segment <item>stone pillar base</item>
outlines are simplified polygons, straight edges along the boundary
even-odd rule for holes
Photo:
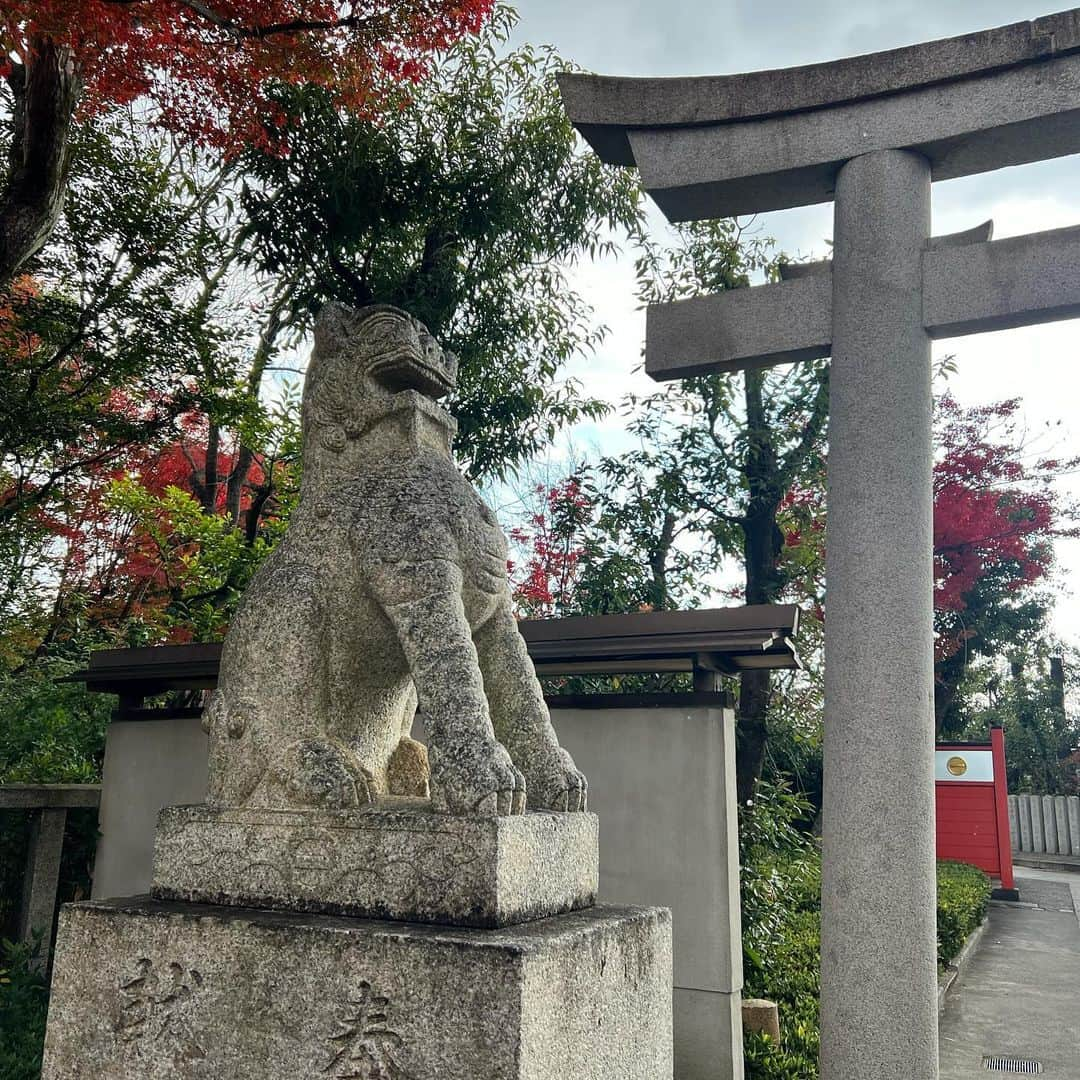
[[[671,916],[664,909],[599,907],[499,930],[455,929],[328,916],[205,906],[137,897],[67,905],[61,915],[42,1080],[312,1080],[317,1077],[391,1080],[670,1080],[672,1075]]]
[[[675,987],[673,992],[674,1008],[674,1072],[678,1080],[742,1080],[744,1075],[743,1034],[741,1012],[741,992],[724,993]]]
[[[489,928],[504,927],[592,906],[596,896],[598,873],[598,826],[595,814],[542,812],[500,817],[456,816],[432,812],[429,801],[397,799],[358,811],[217,809],[204,806],[170,807],[161,810],[156,837],[152,895],[157,899]]]

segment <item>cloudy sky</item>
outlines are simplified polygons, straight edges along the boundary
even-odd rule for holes
[[[674,75],[723,74],[817,62],[960,34],[1052,13],[1067,5],[1019,0],[833,0],[650,0],[519,0],[518,39],[554,44],[563,56],[590,70],[613,75]],[[1049,456],[1080,452],[1080,376],[1077,349],[1080,321],[940,342],[935,354],[954,354],[959,368],[948,385],[964,405],[1022,396],[1030,444]],[[937,184],[934,188],[934,233],[951,233],[993,218],[996,239],[1080,223],[1080,158],[1074,157]],[[612,331],[600,356],[577,368],[592,390],[617,401],[629,386],[628,372],[638,363],[644,332],[644,315],[634,310],[632,269],[624,260],[583,271],[576,280]],[[759,218],[760,228],[786,252],[800,256],[825,255],[832,228],[830,205],[776,212]],[[1059,562],[1057,628],[1060,635],[1080,645],[1080,539],[1058,543]],[[616,447],[620,440],[617,419],[604,427],[575,432],[576,441]],[[1070,495],[1080,499],[1080,478],[1072,477]],[[647,390],[652,384],[642,375],[636,385]]]

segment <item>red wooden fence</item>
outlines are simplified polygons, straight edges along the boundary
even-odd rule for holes
[[[1010,891],[1014,888],[1011,846],[1009,832],[1003,731],[993,728],[989,744],[945,743],[937,745],[936,793],[937,811],[937,853],[939,858],[958,860],[974,864],[1001,881],[1001,887]]]

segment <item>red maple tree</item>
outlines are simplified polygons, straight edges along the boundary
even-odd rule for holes
[[[515,605],[522,614],[529,617],[549,617],[565,613],[572,603],[579,564],[585,552],[581,533],[591,504],[576,477],[569,477],[553,485],[538,484],[532,491],[540,503],[540,507],[530,514],[526,525],[511,528],[508,535],[511,541],[522,548],[525,555],[523,564],[508,563]]]
[[[268,92],[275,83],[311,83],[328,89],[343,108],[362,109],[378,104],[385,87],[421,77],[429,55],[482,26],[494,0],[236,0],[7,0],[0,12],[0,71],[11,90],[13,139],[9,169],[0,209],[0,284],[4,284],[42,246],[57,221],[66,183],[71,123],[76,114],[93,115],[113,106],[144,100],[154,121],[183,136],[228,151],[248,142],[268,142],[267,123],[282,119]]]
[[[1053,485],[1057,476],[1076,468],[1079,461],[1040,456],[1027,449],[1020,427],[1020,400],[1016,399],[965,409],[947,394],[937,403],[936,432],[939,452],[934,471],[935,610],[942,616],[963,611],[979,582],[993,571],[1006,592],[1016,594],[1045,578],[1052,565],[1054,537],[1078,534],[1069,524],[1070,512],[1062,506]],[[965,631],[960,620],[951,634],[939,634],[939,652],[945,656],[961,647]]]
[[[131,443],[99,458],[93,457],[51,499],[31,506],[22,524],[51,538],[42,552],[42,566],[48,566],[56,599],[47,638],[64,637],[83,618],[101,634],[123,634],[130,619],[137,619],[153,636],[176,642],[192,639],[194,627],[186,614],[193,605],[225,607],[266,549],[260,539],[268,525],[273,532],[281,512],[275,497],[283,479],[282,464],[255,455],[247,464],[235,517],[227,505],[227,486],[223,482],[208,491],[208,476],[231,478],[238,465],[237,447],[221,446],[211,467],[207,448],[209,423],[203,413],[192,411],[179,415],[172,437],[150,443]],[[104,409],[133,416],[149,406],[134,404],[123,392],[113,391]],[[236,540],[221,542],[232,531]]]

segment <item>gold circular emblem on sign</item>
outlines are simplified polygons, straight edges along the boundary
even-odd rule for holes
[[[968,765],[965,759],[959,756],[954,756],[949,759],[946,766],[949,773],[955,776],[962,776],[968,771]]]

